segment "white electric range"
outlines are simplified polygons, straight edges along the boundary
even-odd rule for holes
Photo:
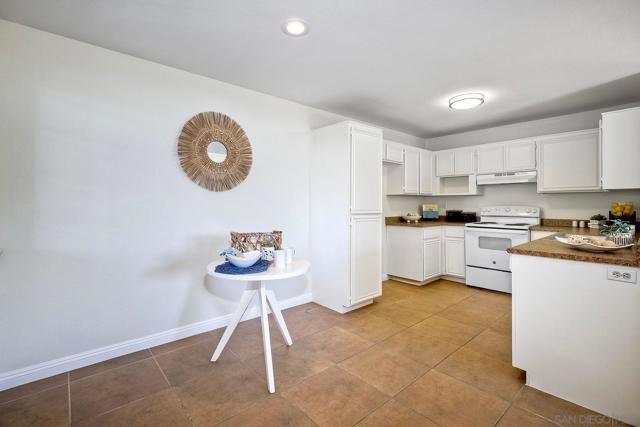
[[[471,286],[511,293],[511,282],[510,255],[505,251],[510,247],[525,243],[530,240],[529,228],[540,223],[540,208],[527,206],[493,206],[481,208],[481,217],[479,222],[465,224],[465,243],[466,283]]]

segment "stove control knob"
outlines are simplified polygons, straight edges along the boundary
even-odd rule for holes
[[[509,208],[505,208],[505,212],[509,212],[512,210]]]

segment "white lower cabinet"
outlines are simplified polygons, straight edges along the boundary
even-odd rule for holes
[[[400,226],[387,226],[386,252],[387,256],[387,274],[399,278],[406,279],[416,282],[423,282],[431,280],[443,275],[461,278],[465,278],[464,237],[464,228],[448,226],[423,228]]]
[[[442,274],[441,267],[442,244],[440,237],[435,239],[424,240],[423,249],[423,280],[428,280],[441,275]]]
[[[386,226],[387,238],[386,242],[387,264],[387,274],[398,277],[408,279],[419,282],[423,280],[424,275],[423,270],[423,236],[421,228],[398,226]]]
[[[464,238],[444,238],[444,274],[447,275],[461,278],[465,278],[465,245]]]
[[[351,218],[351,237],[350,242],[351,270],[350,293],[349,304],[353,305],[380,295],[382,291],[381,286],[380,273],[382,269],[381,260],[381,244],[382,240],[381,229],[381,217],[378,215],[358,215]]]

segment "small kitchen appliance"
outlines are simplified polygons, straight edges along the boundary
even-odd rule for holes
[[[540,211],[539,207],[523,206],[491,206],[482,208],[480,221],[465,224],[465,247],[466,283],[471,286],[511,293],[511,281],[510,256],[506,250],[510,247],[530,241],[529,227],[540,224]]]
[[[474,212],[464,212],[461,210],[447,210],[446,213],[445,221],[450,222],[462,222],[466,223],[473,222],[477,221],[477,214]]]

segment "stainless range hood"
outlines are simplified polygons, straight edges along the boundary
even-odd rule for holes
[[[523,183],[527,183],[536,182],[537,178],[537,171],[527,171],[525,172],[508,172],[492,174],[485,174],[477,175],[477,185],[491,185],[500,184]]]

